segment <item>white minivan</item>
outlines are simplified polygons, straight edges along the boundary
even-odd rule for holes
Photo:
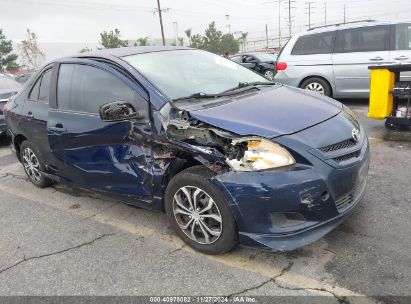
[[[336,98],[369,98],[369,71],[368,66],[378,64],[385,64],[398,62],[411,63],[411,23],[396,23],[369,21],[356,22],[329,26],[311,29],[306,32],[295,35],[290,39],[280,54],[277,63],[277,72],[275,80],[284,84],[310,90]],[[401,80],[411,81],[411,73],[407,73]]]

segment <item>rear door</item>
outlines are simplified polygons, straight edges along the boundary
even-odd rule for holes
[[[368,98],[369,94],[369,71],[368,66],[376,64],[390,63],[389,49],[390,45],[390,25],[379,25],[377,26],[372,26],[355,28],[338,31],[337,35],[335,48],[333,56],[333,65],[335,81],[335,97],[361,97]]]
[[[20,125],[20,127],[23,133],[36,148],[44,164],[47,166],[51,162],[47,133],[47,124],[49,103],[50,87],[52,76],[52,66],[48,67],[38,75],[33,85],[28,92],[28,94],[23,106],[22,113],[22,119]]]
[[[393,35],[393,48],[390,53],[390,60],[393,62],[407,63],[407,64],[411,63],[411,23],[403,23],[401,24],[392,25]],[[401,80],[406,81],[411,81],[411,72],[405,72],[401,74]]]
[[[151,180],[152,174],[150,141],[151,133],[148,96],[139,85],[109,65],[88,60],[78,60],[80,61],[62,63],[59,68],[56,90],[56,101],[49,113],[49,121],[48,125],[50,146],[53,154],[64,161],[65,166],[58,174],[67,182],[126,197],[146,199],[151,197]],[[101,121],[99,111],[101,106],[114,101],[123,101],[131,103],[144,118],[137,120],[126,120],[110,122]]]

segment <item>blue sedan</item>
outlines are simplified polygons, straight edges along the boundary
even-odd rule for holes
[[[32,183],[41,188],[57,182],[90,189],[130,204],[167,213],[171,225],[182,239],[194,249],[209,254],[217,254],[228,251],[238,243],[279,251],[292,250],[317,240],[345,220],[363,197],[366,187],[369,163],[369,147],[366,133],[350,110],[335,100],[309,92],[272,82],[232,61],[201,50],[173,47],[140,47],[113,49],[67,57],[50,63],[37,71],[25,85],[21,92],[6,104],[4,113],[16,153]]]

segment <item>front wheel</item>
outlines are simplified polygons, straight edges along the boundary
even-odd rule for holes
[[[224,194],[209,181],[212,176],[211,171],[201,166],[197,166],[185,170],[176,175],[170,182],[166,189],[165,204],[165,208],[171,225],[182,240],[196,250],[208,254],[218,254],[226,252],[232,249],[238,241],[238,234],[235,222],[227,203]]]
[[[315,92],[321,95],[329,96],[330,98],[331,94],[331,89],[329,84],[324,79],[316,77],[313,77],[306,80],[302,83],[300,87],[307,90]]]

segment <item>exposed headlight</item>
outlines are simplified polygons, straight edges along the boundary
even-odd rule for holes
[[[295,164],[295,161],[291,154],[284,148],[278,144],[269,140],[261,139],[251,139],[247,140],[241,140],[232,143],[237,147],[236,156],[227,160],[228,164],[236,171],[254,171],[271,169],[293,165]]]

